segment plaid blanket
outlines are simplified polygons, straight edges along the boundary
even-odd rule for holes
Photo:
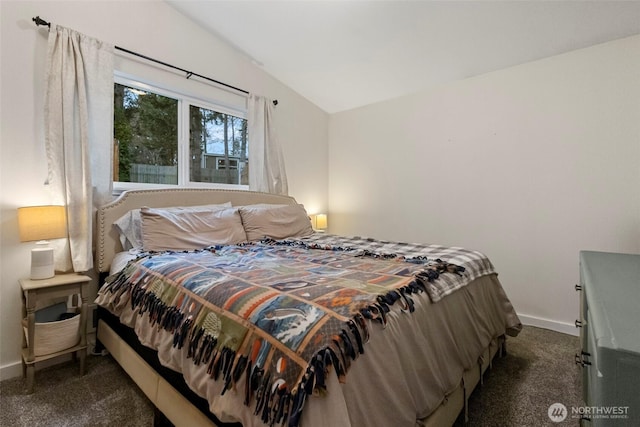
[[[150,324],[173,333],[173,346],[180,349],[186,347],[188,357],[196,364],[205,364],[211,379],[224,382],[223,392],[236,386],[244,373],[245,404],[254,406],[256,415],[269,424],[279,423],[297,426],[308,394],[326,392],[325,377],[331,365],[342,382],[352,361],[362,353],[369,334],[366,318],[386,325],[386,313],[396,304],[409,313],[414,310],[414,294],[426,291],[434,302],[480,275],[492,272],[491,264],[478,253],[458,248],[413,245],[318,234],[299,240],[265,241],[247,245],[212,247],[204,251],[151,253],[142,255],[128,264],[121,272],[109,277],[100,292],[110,294],[109,298],[117,305],[119,298],[129,298],[133,309],[146,315]]]
[[[428,245],[413,243],[392,242],[360,237],[348,237],[320,233],[316,233],[308,237],[301,238],[300,242],[310,248],[347,251],[356,256],[369,256],[385,258],[399,258],[409,261],[443,260],[451,264],[463,267],[464,275],[440,275],[437,280],[428,281],[426,289],[432,302],[436,302],[466,285],[473,280],[482,276],[495,273],[495,269],[488,257],[480,252],[458,247],[449,247],[438,245]]]

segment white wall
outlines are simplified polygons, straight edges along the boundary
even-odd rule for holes
[[[276,112],[279,137],[282,143],[289,181],[290,194],[295,197],[311,211],[326,211],[327,205],[327,161],[327,140],[328,118],[327,114],[252,64],[250,60],[193,24],[162,1],[94,1],[90,2],[26,1],[1,1],[0,5],[1,25],[1,107],[0,184],[1,188],[0,303],[0,378],[20,374],[19,355],[21,346],[19,277],[29,277],[30,244],[18,242],[16,207],[50,203],[52,198],[43,184],[46,177],[46,163],[43,135],[43,112],[44,78],[47,41],[46,29],[37,29],[30,18],[37,16],[105,41],[179,66],[241,88],[279,100]],[[160,84],[180,82],[190,91],[212,90],[207,86],[196,83],[185,83],[184,78],[118,57],[117,64],[129,72],[138,72]]]
[[[404,241],[417,241],[463,246],[483,251],[492,259],[505,289],[524,322],[575,334],[572,324],[578,316],[578,297],[572,286],[578,281],[578,252],[582,249],[640,253],[640,36],[628,38],[445,85],[437,89],[333,115],[329,126],[329,210],[331,231]]]
[[[17,234],[16,207],[51,201],[43,183],[46,176],[42,115],[47,30],[35,28],[30,18],[37,15],[86,34],[278,100],[279,135],[283,144],[291,193],[311,211],[329,210],[330,232],[365,235],[387,239],[460,245],[485,251],[495,263],[504,286],[524,321],[573,332],[572,322],[577,316],[577,299],[572,285],[578,280],[578,250],[583,249],[640,253],[640,37],[625,39],[446,85],[438,89],[337,114],[328,119],[326,114],[252,64],[250,60],[186,20],[165,3],[157,1],[37,2],[0,0],[1,37],[0,136],[0,378],[19,374],[20,312],[18,278],[29,275],[29,244],[20,244]],[[118,64],[130,72],[142,72],[161,83],[175,83],[177,78],[119,58]],[[198,87],[184,82],[188,91]]]

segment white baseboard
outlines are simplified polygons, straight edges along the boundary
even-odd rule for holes
[[[547,329],[575,336],[579,336],[579,329],[572,323],[567,323],[546,319],[541,318],[533,316],[518,314],[518,316],[523,324],[526,325]]]
[[[7,364],[0,367],[0,381],[8,379],[22,376],[22,365],[21,361]],[[72,354],[64,354],[62,355],[36,363],[36,378],[37,376],[37,372],[41,369],[61,363],[72,360]],[[36,385],[37,383],[37,377],[36,379]]]
[[[0,367],[0,381],[8,379],[17,377],[22,375],[22,369],[21,362],[15,362],[10,364],[4,365]]]

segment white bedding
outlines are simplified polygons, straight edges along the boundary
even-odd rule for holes
[[[132,250],[120,252],[115,255],[111,264],[110,273],[108,274],[113,274],[119,271],[124,268],[129,261],[136,258],[136,257],[140,252],[135,249],[130,249]]]

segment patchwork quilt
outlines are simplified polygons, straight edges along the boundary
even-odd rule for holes
[[[298,426],[307,395],[326,393],[325,378],[331,367],[342,381],[351,363],[364,352],[369,335],[368,321],[375,321],[385,325],[392,306],[410,313],[414,310],[413,298],[425,291],[433,303],[482,275],[493,273],[493,266],[482,253],[456,248],[403,244],[319,234],[299,240],[266,241],[241,245],[211,247],[201,251],[146,253],[129,262],[123,270],[109,277],[98,298],[104,306],[116,306],[122,298],[130,301],[132,309],[147,317],[150,326],[165,329],[173,335],[173,347],[185,348],[195,365],[204,364],[212,380],[225,382],[222,393],[231,388],[244,391],[244,400],[265,423]]]

